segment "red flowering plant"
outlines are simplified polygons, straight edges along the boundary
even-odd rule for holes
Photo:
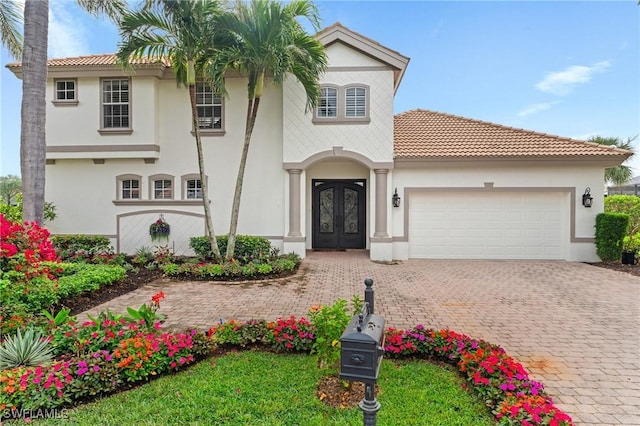
[[[4,278],[13,281],[27,281],[40,276],[53,279],[49,265],[43,262],[54,262],[58,261],[53,245],[49,239],[49,231],[35,222],[27,222],[23,224],[9,221],[0,213],[0,270]]]
[[[314,328],[310,322],[304,317],[297,319],[293,315],[286,319],[279,318],[274,322],[268,323],[268,328],[272,331],[267,337],[273,349],[284,352],[303,351],[308,351],[312,348],[314,340]]]
[[[389,328],[385,336],[385,351],[388,357],[396,358],[409,356],[439,359],[456,365],[467,380],[468,387],[481,397],[492,410],[501,425],[551,425],[564,426],[572,424],[571,418],[553,405],[552,399],[545,394],[542,384],[530,379],[524,367],[507,354],[501,347],[448,330],[433,331],[419,325],[408,331]]]
[[[17,315],[24,318],[47,307],[56,301],[56,295],[58,288],[53,273],[59,271],[59,261],[49,237],[49,232],[35,223],[27,222],[23,224],[6,219],[4,215],[0,214],[0,298],[3,302],[0,312],[0,330],[7,332],[14,330],[7,324],[7,320]]]
[[[96,317],[89,316],[89,320],[79,324],[73,316],[60,325],[50,324],[51,342],[55,355],[73,355],[78,356],[85,353],[103,350],[111,351],[117,347],[119,341],[136,336],[142,332],[146,327],[137,320],[130,320],[122,315],[115,314],[107,310]]]
[[[138,321],[149,329],[155,328],[158,329],[162,321],[166,319],[166,315],[156,313],[160,307],[160,302],[166,295],[161,291],[152,296],[150,305],[142,304],[138,310],[127,306],[127,311],[129,315],[129,319]]]

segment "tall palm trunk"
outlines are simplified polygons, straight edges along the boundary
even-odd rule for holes
[[[250,143],[252,134],[255,124],[261,97],[257,96],[249,100],[247,111],[247,118],[245,128],[245,134],[244,143],[239,166],[232,208],[229,234],[227,246],[226,259],[229,260],[234,256],[237,228],[244,176]]]
[[[44,211],[45,184],[46,142],[45,128],[46,120],[46,90],[47,68],[48,26],[49,0],[26,0],[24,10],[24,45],[22,66],[23,70],[23,85],[21,115],[21,149],[20,154],[23,191],[23,220],[42,223]]]
[[[197,152],[199,170],[201,183],[202,197],[207,233],[210,243],[212,252],[216,261],[221,260],[221,255],[213,225],[209,202],[208,189],[204,166],[204,159],[197,112],[195,88],[195,84],[189,84],[188,87],[191,106],[193,126],[194,128]]]

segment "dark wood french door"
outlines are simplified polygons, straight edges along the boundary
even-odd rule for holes
[[[312,243],[313,249],[358,249],[365,248],[366,199],[365,180],[312,180],[313,189],[312,216],[313,226]]]

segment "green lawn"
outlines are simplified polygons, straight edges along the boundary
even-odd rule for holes
[[[357,408],[346,410],[327,408],[314,394],[322,374],[316,367],[316,358],[306,355],[280,355],[264,352],[244,351],[206,360],[182,373],[161,378],[142,386],[69,411],[69,420],[47,420],[46,424],[85,425],[270,425],[362,425],[362,412]],[[399,361],[383,360],[379,383],[381,390],[377,398],[383,406],[378,414],[378,423],[382,425],[491,425],[496,424],[487,409],[478,401],[461,388],[463,381],[455,371],[422,361]]]

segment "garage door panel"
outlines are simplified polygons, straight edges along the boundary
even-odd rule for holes
[[[564,221],[568,214],[564,201],[564,194],[554,192],[544,193],[502,192],[470,193],[454,192],[450,193],[424,193],[412,194],[409,203],[409,257],[414,258],[487,259],[563,259],[563,238],[566,234],[564,227]]]

